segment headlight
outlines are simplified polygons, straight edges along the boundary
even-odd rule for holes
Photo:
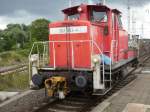
[[[96,58],[94,58],[93,61],[95,63],[97,63],[99,60]]]
[[[32,56],[30,59],[31,63],[32,62],[36,60],[36,58],[35,60]]]
[[[98,63],[100,61],[98,57],[93,57],[92,61],[94,62],[92,63]]]
[[[92,58],[92,63],[95,64],[100,63],[101,59],[100,61],[100,55],[93,55]]]
[[[38,60],[38,54],[33,54],[32,56],[31,54],[30,61],[33,62]]]
[[[79,13],[83,11],[81,7],[80,7],[77,9]]]

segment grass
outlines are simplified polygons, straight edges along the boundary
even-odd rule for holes
[[[3,53],[0,54],[0,67],[14,65],[27,62],[28,58],[29,50],[19,50],[17,51],[11,51]]]
[[[26,71],[27,72],[16,73],[18,72],[10,74],[4,76],[0,76],[0,91],[11,91],[24,90],[28,88],[29,87],[28,84],[29,86],[28,80],[29,82],[28,77],[28,72]],[[0,53],[0,67],[10,66],[13,65],[18,65],[24,63],[25,63],[29,60],[28,59],[29,50],[18,50],[16,51],[10,51],[2,53]]]
[[[0,83],[1,81],[0,86],[0,91],[18,91],[25,90],[29,87],[29,83],[28,72],[21,72],[19,73],[15,73],[3,76],[0,76]]]

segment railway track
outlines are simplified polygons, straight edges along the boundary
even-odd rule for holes
[[[127,77],[125,77],[125,79],[119,81],[114,87],[114,88],[105,95],[103,96],[89,96],[81,95],[75,94],[77,95],[71,95],[66,98],[66,99],[59,101],[61,100],[56,100],[48,102],[43,102],[43,103],[40,107],[36,107],[30,112],[88,112],[97,105],[105,100],[109,97],[113,95],[113,94],[117,92],[126,85],[135,79],[136,79],[136,75],[133,73],[135,70],[135,69],[131,71]],[[145,55],[139,58],[139,64],[141,64],[143,66],[146,62],[150,60],[150,56],[146,55]]]
[[[27,70],[28,66],[27,68],[27,64],[22,64],[18,65],[15,65],[6,67],[0,68],[0,75],[5,75],[17,72],[21,72]]]
[[[138,61],[139,59],[139,66],[144,66],[145,64],[145,62],[149,62],[150,57],[149,54],[146,54],[144,55],[140,57],[139,57]]]
[[[88,112],[97,105],[105,100],[109,97],[113,95],[113,94],[117,92],[126,85],[130,83],[132,81],[136,79],[136,75],[133,72],[137,69],[133,69],[124,79],[119,81],[113,88],[113,89],[106,94],[107,95],[101,96],[93,96],[77,95],[79,94],[73,95],[69,95],[66,99],[62,100],[54,100],[49,102],[47,101],[42,103],[40,107],[35,107],[29,112]],[[145,55],[139,58],[139,66],[143,66],[150,61],[150,57],[149,55]]]
[[[105,95],[103,96],[98,96],[75,94],[67,95],[69,96],[65,98],[67,99],[61,100],[56,100],[48,102],[43,102],[40,107],[34,107],[32,111],[29,112],[88,112],[94,107],[98,104],[102,102],[112,95],[118,91],[130,82],[134,80],[135,78],[136,80],[136,76],[134,74],[132,75],[128,75],[124,80],[120,80],[119,83],[116,84],[112,90]]]
[[[103,96],[88,96],[76,94],[75,95],[73,94],[68,95],[68,97],[66,99],[62,100],[50,99],[50,101],[44,101],[44,102],[40,104],[41,105],[37,107],[33,107],[30,111],[25,111],[24,109],[24,112],[88,112],[97,105],[105,100],[109,97],[113,95],[113,94],[117,92],[126,85],[135,79],[136,79],[136,76],[134,74],[130,73],[131,74],[133,75],[129,75],[123,80],[122,80],[118,83],[116,85],[112,90],[105,95]],[[150,56],[145,56],[139,60],[143,63],[148,62],[146,61],[150,61]],[[24,66],[26,66],[25,64]]]

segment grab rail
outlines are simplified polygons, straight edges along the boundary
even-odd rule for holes
[[[37,53],[38,57],[39,57],[37,61],[38,63],[37,67],[40,67],[41,63],[40,64],[41,60],[40,61],[41,57],[38,44],[43,44],[44,48],[44,50],[42,56],[42,65],[44,66],[45,63],[46,65],[45,60],[46,58],[44,57],[49,55],[45,53],[48,53],[48,51],[46,51],[46,45],[47,43],[47,48],[51,42],[52,43],[53,51],[52,50],[53,54],[53,58],[54,56],[53,63],[53,67],[51,69],[55,70],[56,68],[56,59],[55,55],[56,55],[55,47],[55,43],[71,43],[71,47],[72,61],[72,69],[78,69],[80,68],[75,68],[74,63],[74,43],[79,42],[83,43],[86,42],[90,42],[91,44],[91,50],[92,48],[91,57],[94,52],[94,48],[95,46],[97,50],[98,48],[99,54],[99,55],[103,55],[101,56],[102,60],[102,72],[103,78],[102,82],[104,85],[105,81],[105,65],[104,58],[103,54],[104,55],[99,46],[95,41],[91,40],[75,40],[71,41],[52,41],[38,42],[34,42],[30,52],[29,55],[29,59],[30,59],[35,47],[37,48]],[[111,77],[112,61],[110,65],[109,64],[110,72],[110,84],[111,82]],[[30,70],[31,72],[31,63],[29,60],[29,73],[31,76]],[[92,65],[91,68],[92,70]],[[112,58],[111,56],[110,58]],[[110,85],[111,87],[111,84]]]

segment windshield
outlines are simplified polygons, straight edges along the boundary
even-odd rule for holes
[[[94,11],[93,9],[91,16],[91,21],[96,22],[107,22],[107,13],[102,11]]]
[[[78,20],[80,17],[81,16],[77,13],[78,14],[68,15],[68,20]]]

